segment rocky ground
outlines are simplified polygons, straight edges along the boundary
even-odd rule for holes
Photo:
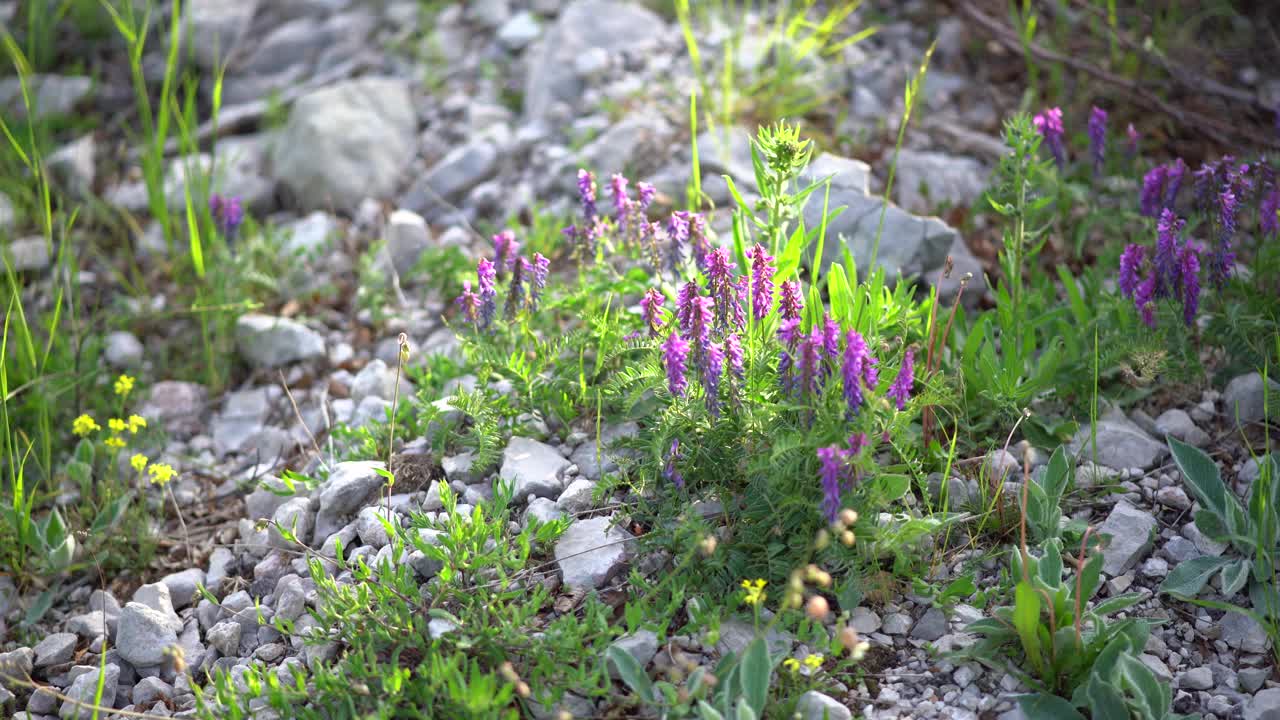
[[[307,307],[285,303],[243,316],[235,323],[238,354],[250,372],[220,397],[196,383],[153,379],[139,412],[166,430],[162,456],[181,470],[173,490],[185,513],[196,558],[162,554],[151,582],[83,580],[72,586],[46,617],[47,634],[27,648],[7,642],[1,657],[72,698],[90,699],[99,681],[99,653],[107,637],[105,703],[122,710],[182,718],[194,710],[190,681],[164,649],[177,644],[191,673],[263,663],[281,669],[334,657],[333,644],[304,644],[316,591],[299,548],[262,521],[295,527],[297,537],[329,557],[340,539],[350,557],[392,557],[378,499],[378,461],[334,463],[328,430],[382,418],[396,391],[397,336],[404,331],[415,353],[456,352],[457,341],[439,319],[447,300],[422,290],[430,281],[411,272],[423,250],[450,245],[471,253],[485,242],[474,228],[544,207],[568,209],[577,167],[628,173],[665,189],[683,188],[690,162],[687,100],[693,76],[677,25],[638,5],[604,0],[485,0],[447,5],[425,24],[418,1],[212,0],[185,4],[193,56],[207,74],[229,49],[216,156],[173,158],[166,193],[172,206],[181,207],[187,162],[215,168],[215,191],[240,196],[251,213],[281,228],[287,250],[308,259],[296,282],[308,288],[349,287],[362,249],[385,237],[379,270],[394,278],[400,302],[391,318],[376,326],[366,312],[352,320],[349,301]],[[1175,709],[1222,720],[1280,717],[1280,689],[1264,631],[1249,618],[1177,603],[1153,591],[1173,565],[1226,550],[1197,532],[1190,500],[1158,437],[1168,434],[1215,451],[1228,479],[1242,492],[1259,471],[1234,439],[1234,414],[1247,423],[1261,419],[1262,378],[1254,374],[1172,405],[1101,416],[1097,455],[1080,465],[1085,494],[1070,512],[1114,537],[1106,551],[1106,595],[1138,590],[1149,597],[1130,612],[1167,621],[1154,631],[1142,661],[1176,687]],[[834,173],[831,204],[850,207],[828,234],[843,234],[856,257],[865,258],[876,229],[885,147],[902,106],[901,88],[936,33],[939,45],[926,84],[926,120],[906,137],[880,258],[889,269],[937,281],[946,256],[980,279],[983,265],[940,209],[968,206],[982,193],[999,149],[1000,108],[967,73],[968,30],[958,20],[918,23],[918,7],[892,5],[879,33],[811,71],[842,103],[831,126],[851,155],[823,154],[810,172],[815,178]],[[945,612],[921,597],[898,593],[885,603],[856,609],[852,624],[874,645],[866,678],[842,694],[807,696],[805,717],[832,717],[1013,718],[1020,683],[1012,676],[942,655],[974,641],[963,627],[985,611],[962,603]],[[647,562],[591,500],[597,481],[618,466],[604,447],[636,430],[622,424],[548,443],[546,436],[511,438],[495,476],[514,484],[523,517],[580,516],[554,548],[563,587],[601,589],[623,582],[624,568]],[[50,161],[64,187],[140,215],[147,209],[146,187],[108,139],[96,131],[64,146]],[[731,203],[720,173],[752,177],[746,127],[701,133],[704,186],[720,207]],[[750,625],[726,623],[719,644],[684,637],[664,648],[644,633],[620,641],[645,665],[671,665],[680,654],[705,663],[750,641]],[[44,76],[38,86],[43,108],[67,110],[130,101],[128,87],[95,87],[84,77]],[[0,709],[23,720],[89,716],[50,694],[0,688]],[[150,378],[152,337],[117,331],[108,337],[104,357],[113,368]],[[494,476],[474,472],[468,455],[447,457],[438,469],[467,506],[492,496]],[[390,498],[391,515],[442,510],[438,488],[432,485]],[[41,237],[11,244],[16,267],[37,277],[51,263]],[[284,467],[326,478],[313,491],[270,493]],[[166,252],[159,227],[150,222],[135,237],[142,263],[157,262]],[[420,553],[396,557],[426,581],[439,570]],[[0,614],[15,620],[21,604],[0,578]],[[568,699],[565,709],[582,718],[603,710],[584,698]],[[973,477],[950,478],[953,499],[978,492]],[[963,554],[937,569],[937,581],[965,571]],[[286,638],[268,624],[273,617],[295,620],[296,634]],[[0,105],[15,105],[14,79],[0,79]],[[979,585],[995,579],[1002,557],[985,559]],[[408,462],[425,447],[411,437],[399,456]],[[804,657],[793,639],[779,634],[771,641]],[[265,121],[274,102],[288,110],[274,126]],[[1020,459],[1000,454],[989,465],[1015,468]],[[724,40],[713,33],[702,39],[710,56]],[[1072,447],[1086,457],[1087,427]],[[0,195],[0,226],[13,221]],[[196,593],[204,585],[218,603]]]

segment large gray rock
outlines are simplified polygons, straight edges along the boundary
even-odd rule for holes
[[[198,592],[198,586],[204,585],[206,576],[204,570],[197,568],[190,568],[164,576],[160,581],[168,588],[173,607],[176,611],[192,604]]]
[[[518,501],[526,501],[530,496],[556,499],[562,490],[564,473],[571,463],[552,447],[532,439],[513,436],[504,452],[500,475],[502,480],[512,484],[514,496]]]
[[[325,357],[325,341],[319,334],[302,324],[290,319],[251,313],[238,318],[235,331],[237,346],[242,357],[256,368],[275,368],[295,362]]]
[[[1197,447],[1204,447],[1209,443],[1210,437],[1206,432],[1197,426],[1188,413],[1181,409],[1171,408],[1155,419],[1155,426],[1160,433],[1173,436],[1181,441]]]
[[[388,217],[386,232],[386,249],[392,268],[406,282],[411,279],[409,274],[423,253],[431,247],[432,236],[424,218],[416,213],[406,210],[396,210]]]
[[[37,272],[45,269],[50,265],[51,259],[50,245],[42,236],[30,236],[13,240],[0,247],[2,258],[3,266],[11,267],[15,272]]]
[[[1219,622],[1221,640],[1230,647],[1246,653],[1260,654],[1266,652],[1269,642],[1265,629],[1252,618],[1245,614],[1233,612],[1226,612]]]
[[[57,715],[63,720],[86,720],[100,714],[93,709],[95,698],[101,707],[114,708],[119,687],[120,667],[113,663],[109,663],[103,668],[95,667],[77,676],[65,693],[68,699],[64,700]],[[98,696],[98,687],[101,677],[102,693]]]
[[[222,457],[238,452],[251,439],[260,434],[271,409],[271,391],[265,387],[232,392],[225,397],[223,410],[212,422],[212,434],[215,452]]]
[[[554,554],[566,586],[587,589],[592,589],[601,587],[625,568],[629,557],[630,534],[612,525],[609,518],[597,517],[574,522],[555,544]]]
[[[525,116],[531,120],[545,120],[552,105],[561,101],[572,107],[581,100],[584,84],[575,69],[575,60],[592,50],[598,49],[617,54],[638,53],[658,43],[669,31],[667,24],[658,16],[636,4],[606,0],[576,0],[563,9],[555,23],[529,52],[524,89]]]
[[[177,643],[177,633],[166,615],[139,602],[131,602],[125,605],[120,617],[117,644],[117,649],[122,657],[135,667],[148,667],[161,665],[165,658],[165,649]]]
[[[83,201],[92,197],[96,173],[95,157],[96,153],[95,134],[89,133],[76,140],[65,145],[48,157],[48,165],[50,174],[60,188],[76,199]]]
[[[66,76],[46,74],[37,74],[27,78],[27,88],[37,117],[47,117],[53,115],[65,115],[72,112],[91,91],[93,84],[92,78],[84,76]],[[24,100],[21,82],[18,77],[8,77],[0,80],[0,110],[7,110],[14,119],[25,119],[29,111]]]
[[[1270,379],[1268,381],[1270,400],[1269,405],[1264,405],[1264,390],[1263,379],[1260,373],[1255,372],[1239,376],[1230,381],[1223,393],[1224,410],[1228,417],[1234,419],[1241,424],[1258,422],[1264,419],[1265,410],[1269,406],[1273,419],[1280,415],[1280,383]]]
[[[35,655],[34,667],[39,668],[61,665],[72,660],[78,640],[77,636],[72,633],[55,633],[47,636],[32,649]]]
[[[1151,549],[1157,524],[1155,518],[1148,512],[1135,508],[1126,501],[1122,500],[1116,504],[1106,519],[1098,528],[1100,534],[1110,536],[1110,540],[1103,550],[1103,571],[1112,576],[1118,576],[1135,566],[1140,559]]]
[[[823,259],[826,264],[839,260],[843,253],[841,239],[853,255],[861,275],[870,270],[874,251],[876,265],[883,268],[889,282],[937,268],[944,263],[947,253],[960,235],[938,218],[916,216],[891,203],[886,208],[884,198],[868,195],[869,168],[865,163],[825,153],[812,162],[802,181],[831,177],[831,190],[827,201],[828,213],[842,207],[846,209],[827,224]],[[817,228],[822,220],[824,190],[820,189],[810,195],[802,213],[806,228]],[[883,209],[884,225],[877,251],[876,240]]]
[[[413,385],[403,372],[398,373],[394,367],[389,367],[382,359],[374,359],[358,372],[351,384],[351,399],[358,407],[368,396],[390,401],[394,398],[397,382],[397,375],[399,375],[400,391],[400,398],[402,402],[413,394]]]
[[[1243,720],[1277,720],[1280,716],[1280,688],[1271,688],[1257,692],[1243,707]]]
[[[801,720],[851,720],[852,712],[838,701],[831,697],[817,691],[812,690],[803,694],[797,702],[796,711]]]
[[[213,70],[226,63],[247,31],[258,6],[258,0],[188,0],[183,7],[182,35],[190,49],[198,66],[205,71]]]
[[[1116,469],[1126,469],[1134,467],[1149,469],[1157,465],[1167,454],[1167,448],[1165,444],[1153,438],[1138,425],[1122,417],[1113,417],[1106,419],[1099,419],[1096,424],[1097,444],[1096,463]],[[1075,457],[1092,459],[1093,447],[1092,435],[1089,426],[1083,426],[1068,444],[1068,451]]]
[[[120,369],[129,369],[138,367],[143,360],[144,350],[142,344],[135,335],[126,331],[113,331],[105,337],[104,357],[112,367]]]
[[[365,197],[386,197],[394,191],[402,173],[415,152],[417,121],[409,85],[406,81],[389,78],[366,77],[342,82],[309,93],[295,102],[289,121],[273,147],[274,170],[282,184],[290,190],[298,207],[309,210],[334,208],[353,211]]]
[[[498,167],[499,148],[487,139],[477,139],[472,142],[455,148],[416,181],[400,200],[402,206],[434,218],[451,209],[451,203],[460,199],[475,186],[493,176]]]
[[[903,208],[914,213],[931,213],[941,204],[956,207],[968,207],[981,197],[988,184],[989,172],[982,164],[973,158],[942,153],[904,149],[899,153],[895,184],[896,201]]]
[[[374,497],[385,481],[376,471],[384,467],[382,462],[364,461],[339,463],[319,490],[320,506],[316,518],[314,542],[322,542],[334,532],[346,525],[354,514]]]

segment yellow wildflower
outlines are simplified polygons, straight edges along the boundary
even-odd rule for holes
[[[104,444],[108,447],[115,449],[119,449],[126,446],[126,442],[118,436],[113,436],[104,441]]]
[[[121,374],[116,380],[114,384],[114,391],[117,396],[126,396],[133,389],[135,382],[134,378],[126,374]]]
[[[824,659],[822,655],[814,654],[809,654],[804,660],[804,665],[812,670],[816,670],[822,666]]]
[[[766,596],[764,589],[767,583],[764,579],[758,579],[754,581],[743,580],[741,585],[745,592],[745,596],[744,601],[751,606],[758,606],[763,602]]]
[[[150,474],[152,483],[164,485],[168,482],[175,476],[176,472],[171,465],[163,463],[154,463],[148,469],[148,473]]]
[[[148,457],[140,453],[136,453],[131,457],[130,464],[137,472],[141,473],[147,465],[149,461]]]
[[[127,425],[123,419],[117,418],[110,418],[108,424],[109,429],[113,432],[118,433],[122,432],[126,429]]]
[[[798,671],[800,667],[800,663],[795,657],[790,657],[782,662],[784,669],[794,673]]]
[[[134,414],[128,418],[128,429],[131,434],[136,434],[140,429],[148,427],[146,419],[139,415]]]
[[[101,426],[96,423],[93,418],[86,414],[82,414],[73,421],[72,431],[75,435],[83,437],[93,432],[101,429]]]

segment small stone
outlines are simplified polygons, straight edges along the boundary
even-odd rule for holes
[[[295,362],[325,358],[325,340],[316,332],[293,320],[254,313],[248,313],[237,319],[235,333],[237,346],[241,355],[253,366],[267,369],[279,367]]]
[[[36,272],[46,269],[50,263],[50,246],[41,236],[31,236],[11,241],[0,248],[4,263],[17,272]]]
[[[658,638],[654,632],[647,630],[639,630],[634,633],[620,637],[612,643],[612,647],[616,647],[627,652],[638,662],[641,668],[646,667],[656,654],[658,647]],[[612,677],[620,678],[618,668],[611,662],[609,669]]]
[[[914,638],[930,642],[935,641],[946,633],[948,624],[944,613],[939,608],[930,608],[916,623],[909,635]]]
[[[870,609],[860,606],[854,608],[851,614],[849,624],[855,631],[862,635],[869,635],[880,630],[882,623],[880,616]]]
[[[1096,424],[1096,462],[1114,469],[1126,469],[1136,465],[1142,469],[1150,469],[1159,463],[1169,451],[1164,443],[1153,438],[1137,424],[1122,417],[1100,419]],[[1068,450],[1072,456],[1092,459],[1094,450],[1092,430],[1087,424],[1079,430],[1068,445]]]
[[[1268,379],[1269,392],[1264,393],[1263,379],[1260,373],[1255,372],[1233,378],[1222,394],[1226,415],[1241,425],[1263,420],[1266,408],[1266,395],[1270,395],[1270,408],[1280,407],[1280,383]]]
[[[1280,688],[1272,688],[1257,692],[1245,705],[1243,709],[1243,720],[1274,720],[1280,716]]]
[[[135,667],[148,667],[162,665],[166,656],[166,649],[177,643],[177,634],[171,623],[171,619],[164,614],[139,602],[130,602],[123,608],[119,622],[117,648],[122,658]]]
[[[556,542],[554,554],[562,573],[564,584],[568,586],[589,589],[599,588],[624,569],[629,558],[630,534],[612,525],[609,518],[597,517],[574,522]]]
[[[596,484],[586,478],[579,478],[571,483],[560,495],[556,503],[559,508],[569,514],[584,512],[592,508],[592,499]]]
[[[35,655],[34,667],[39,668],[61,665],[71,661],[78,641],[77,635],[71,633],[55,633],[46,637],[32,649]]]
[[[1139,656],[1140,661],[1146,665],[1161,682],[1172,682],[1173,676],[1167,665],[1157,656],[1148,653],[1144,653]]]
[[[519,500],[527,499],[530,495],[549,498],[556,497],[560,494],[565,471],[571,463],[550,446],[529,438],[512,437],[504,453],[500,476],[504,481],[512,484],[515,497]]]
[[[1168,574],[1169,570],[1168,564],[1164,559],[1156,557],[1151,557],[1144,561],[1141,567],[1141,572],[1143,576],[1158,579],[1163,578]]]
[[[349,522],[351,516],[374,496],[384,484],[384,479],[377,472],[384,467],[383,463],[374,461],[344,462],[337,464],[319,490],[320,506],[317,514],[314,537],[316,541],[326,538]]]
[[[133,369],[141,366],[144,351],[141,343],[135,335],[126,331],[115,331],[108,334],[105,339],[104,356],[109,365],[118,369]]]
[[[236,656],[240,645],[242,627],[239,622],[228,620],[217,623],[206,634],[206,642],[225,656]]]
[[[801,720],[851,720],[852,712],[837,700],[815,690],[810,690],[803,694],[799,699],[796,706],[796,711]]]
[[[1241,690],[1248,693],[1253,693],[1258,691],[1264,684],[1272,672],[1267,668],[1242,668],[1238,670],[1237,674]]]
[[[1263,627],[1250,617],[1241,613],[1227,612],[1218,623],[1221,632],[1220,637],[1228,646],[1249,653],[1263,654],[1270,643]]]
[[[70,699],[64,701],[59,711],[59,717],[65,720],[87,720],[97,714],[92,707],[96,698],[100,705],[109,708],[114,707],[119,683],[120,669],[118,665],[109,663],[103,668],[95,667],[75,678],[64,694]],[[99,697],[98,689],[101,674],[102,691]]]
[[[498,30],[497,39],[504,47],[513,52],[521,51],[532,42],[537,39],[541,32],[541,26],[534,15],[526,10],[517,13],[509,18]]]
[[[356,527],[357,535],[364,544],[380,549],[388,545],[390,541],[390,537],[382,520],[386,520],[393,528],[399,526],[399,515],[393,511],[389,513],[384,507],[372,506],[361,509],[356,520]]]
[[[142,707],[148,707],[158,701],[167,701],[172,698],[174,690],[172,686],[157,677],[147,677],[141,679],[134,686],[132,693],[132,698],[134,705]]]
[[[529,502],[524,515],[524,520],[527,524],[531,518],[532,519],[545,523],[565,517],[565,513],[557,506],[555,502],[549,499],[540,498],[534,498]]]
[[[400,277],[407,279],[421,256],[431,245],[431,234],[423,217],[409,210],[397,210],[389,216],[386,231],[386,248],[393,268]]]
[[[1209,443],[1210,437],[1205,431],[1198,427],[1187,412],[1173,407],[1161,414],[1155,421],[1155,426],[1159,433],[1172,436],[1183,442],[1198,447],[1204,447]]]
[[[912,621],[910,616],[903,613],[890,613],[883,618],[882,631],[888,635],[906,635],[910,630],[912,626]]]
[[[1104,559],[1103,571],[1112,576],[1119,575],[1131,568],[1151,549],[1157,521],[1150,514],[1134,507],[1122,499],[1116,505],[1103,523],[1098,528],[1100,534],[1111,536],[1111,539],[1103,550]]]
[[[296,497],[286,501],[276,509],[272,517],[272,521],[268,529],[270,547],[282,549],[292,549],[306,543],[313,535],[315,515],[311,510],[310,499],[303,497]],[[286,532],[291,535],[292,539],[285,537]]]
[[[1180,673],[1177,678],[1178,687],[1182,689],[1193,690],[1208,690],[1214,686],[1213,678],[1211,668],[1202,666]]]
[[[474,464],[474,454],[470,452],[464,452],[459,454],[444,457],[441,461],[441,466],[446,478],[450,483],[459,482],[465,485],[471,484],[477,480]]]

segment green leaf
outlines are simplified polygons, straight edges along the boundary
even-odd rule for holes
[[[1063,565],[1061,551],[1061,542],[1055,538],[1044,543],[1044,550],[1039,562],[1038,575],[1045,584],[1051,588],[1058,588],[1062,583],[1062,577]]]
[[[1085,720],[1084,716],[1077,711],[1068,701],[1060,697],[1044,693],[1018,696],[1019,707],[1029,720]]]
[[[92,477],[92,468],[90,464],[77,460],[73,460],[66,463],[65,469],[68,476],[74,482],[83,487],[90,484]]]
[[[1169,690],[1162,686],[1157,677],[1143,662],[1132,655],[1127,653],[1120,656],[1117,663],[1126,685],[1131,688],[1147,710],[1145,717],[1154,718],[1164,718],[1169,712],[1171,702]]]
[[[1088,602],[1094,596],[1101,585],[1101,577],[1103,561],[1103,556],[1099,552],[1087,560],[1084,567],[1081,571],[1080,582],[1080,603]]]
[[[1193,597],[1198,594],[1209,581],[1213,574],[1223,568],[1231,562],[1228,558],[1209,556],[1200,556],[1180,563],[1171,570],[1159,587],[1161,592],[1187,597]]]
[[[739,670],[742,695],[757,715],[763,713],[768,692],[772,666],[764,637],[756,637],[747,648]]]
[[[611,645],[606,651],[606,662],[611,662],[622,680],[644,701],[650,701],[654,698],[652,683],[637,660],[626,650],[620,647]]]
[[[723,716],[720,712],[703,700],[699,700],[698,705],[699,716],[703,720],[724,720]]]
[[[1013,621],[1027,658],[1032,664],[1037,674],[1043,674],[1044,667],[1041,641],[1039,636],[1041,599],[1035,589],[1025,581],[1018,583],[1015,589],[1015,603]]]
[[[1094,674],[1086,687],[1086,695],[1092,720],[1129,720],[1129,715],[1123,696],[1115,686],[1101,679],[1100,675]]]
[[[1234,497],[1229,498],[1218,467],[1211,457],[1199,449],[1169,436],[1167,442],[1175,462],[1192,491],[1203,506],[1225,521],[1228,516],[1228,502],[1235,502]]]
[[[93,443],[87,439],[82,439],[78,442],[74,452],[74,457],[75,461],[83,463],[92,466],[95,455],[95,449]]]
[[[1142,595],[1138,593],[1127,593],[1104,601],[1095,606],[1093,613],[1100,617],[1105,617],[1132,606],[1142,600]]]
[[[751,707],[745,697],[740,697],[735,708],[735,716],[736,720],[756,720],[759,716],[757,712]]]
[[[902,498],[910,488],[910,479],[907,475],[890,474],[877,476],[875,483],[876,492],[887,501],[892,501]]]
[[[1230,598],[1242,589],[1248,580],[1252,566],[1252,561],[1247,558],[1240,558],[1234,560],[1222,568],[1220,577],[1222,586],[1223,597]]]

